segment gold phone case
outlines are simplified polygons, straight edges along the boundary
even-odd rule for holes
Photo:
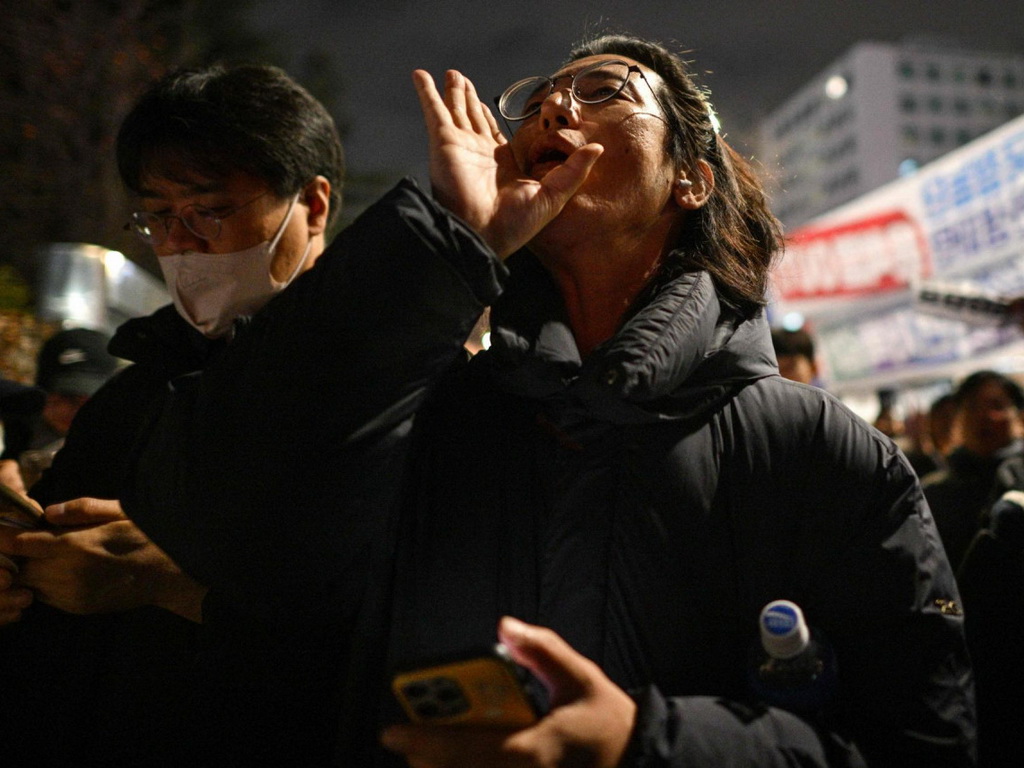
[[[526,690],[511,661],[497,654],[463,659],[398,674],[392,680],[393,691],[412,722],[438,724],[472,724],[501,725],[524,727],[538,721],[537,708]]]

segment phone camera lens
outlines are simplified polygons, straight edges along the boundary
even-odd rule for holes
[[[441,679],[435,689],[435,695],[438,700],[446,703],[450,703],[462,698],[462,692],[455,681],[448,679]]]
[[[428,719],[436,718],[441,712],[440,708],[434,701],[424,701],[416,704],[415,709],[416,712],[421,718]]]
[[[425,683],[415,682],[403,686],[403,691],[406,697],[410,699],[420,699],[429,694],[430,689]]]

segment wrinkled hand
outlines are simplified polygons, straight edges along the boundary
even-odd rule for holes
[[[492,728],[461,726],[396,725],[387,729],[381,738],[385,746],[404,755],[414,768],[451,768],[468,766],[553,768],[565,766],[586,766],[594,768],[611,768],[619,764],[628,743],[635,718],[636,705],[628,695],[608,679],[597,665],[574,650],[554,631],[505,617],[499,626],[499,636],[517,662],[533,671],[548,687],[552,694],[552,710],[534,726],[515,731]]]
[[[524,245],[557,215],[583,182],[603,150],[599,144],[589,144],[576,150],[569,158],[538,181],[524,177],[490,110],[479,99],[472,83],[459,72],[451,70],[446,75],[444,99],[440,96],[429,73],[417,69],[413,75],[428,131],[431,181],[434,193],[439,202],[468,223],[500,257],[504,258]]]
[[[15,582],[21,586],[33,589],[38,600],[70,613],[81,614],[116,612],[147,605],[158,605],[195,621],[201,620],[201,603],[206,591],[187,575],[125,516],[118,501],[84,498],[48,507],[45,511],[47,520],[56,527],[50,530],[24,531],[0,527],[0,551],[18,561],[21,567]]]
[[[32,602],[33,596],[31,591],[14,584],[16,568],[13,562],[0,555],[0,626],[20,620],[22,613]]]

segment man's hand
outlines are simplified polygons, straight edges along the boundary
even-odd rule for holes
[[[446,74],[445,97],[441,98],[430,75],[421,69],[412,74],[428,129],[431,183],[437,200],[469,224],[502,259],[524,245],[557,215],[583,182],[603,150],[599,144],[588,144],[576,150],[564,163],[551,171],[540,181],[524,177],[490,110],[479,99],[472,83],[459,72],[452,70]]]
[[[188,576],[123,514],[118,501],[84,498],[48,507],[45,511],[46,518],[56,528],[43,531],[24,531],[7,528],[0,529],[0,550],[20,563],[16,583],[33,590],[38,600],[70,613],[81,614],[117,612],[147,605],[163,607],[194,621],[201,621],[201,603],[206,590]]]
[[[11,459],[4,459],[0,461],[0,482],[17,492],[24,494],[26,490],[18,462]]]
[[[395,725],[387,729],[381,738],[385,746],[404,755],[414,768],[438,768],[466,766],[554,768],[564,766],[586,766],[596,768],[612,768],[619,764],[628,743],[635,719],[636,707],[631,698],[607,678],[597,665],[575,651],[553,631],[505,617],[499,627],[499,636],[517,662],[533,671],[548,687],[552,695],[552,710],[535,725],[518,731],[460,726]]]
[[[30,590],[14,585],[16,567],[13,562],[0,555],[0,626],[18,621],[21,617],[22,613],[32,602],[33,596]]]

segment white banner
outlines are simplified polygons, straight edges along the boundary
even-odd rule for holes
[[[1024,296],[1024,118],[1018,118],[918,171],[851,202],[789,234],[786,255],[773,276],[773,313],[776,317],[795,310],[804,314],[822,349],[827,378],[835,386],[890,374],[894,382],[941,364],[970,360],[1021,338],[1017,327],[985,328],[914,312],[914,287],[923,281],[957,280],[995,295]]]

